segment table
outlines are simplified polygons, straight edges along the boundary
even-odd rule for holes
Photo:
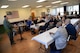
[[[39,23],[35,25],[35,24],[30,26],[30,28],[39,29],[40,26],[44,26],[45,24],[45,22],[41,22],[43,23]]]
[[[55,33],[57,30],[56,26],[55,28],[53,28],[49,30],[38,35],[32,38],[32,40],[34,40],[46,46],[45,47],[47,50],[48,48],[48,46],[52,43],[54,42],[52,37],[50,36],[49,32],[51,32]]]

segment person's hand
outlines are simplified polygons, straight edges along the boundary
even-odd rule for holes
[[[53,33],[53,32],[49,32],[50,35],[55,33]]]

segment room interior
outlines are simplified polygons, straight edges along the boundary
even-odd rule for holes
[[[65,8],[62,10],[64,10],[63,13],[66,11],[67,11],[67,7],[69,6],[73,6],[78,5],[79,9],[78,7],[78,13],[79,15],[78,20],[80,17],[80,0],[43,0],[43,2],[38,0],[0,0],[0,13],[1,11],[0,16],[0,53],[46,53],[46,51],[44,50],[42,50],[45,49],[44,45],[42,45],[43,48],[44,49],[39,49],[40,47],[40,43],[36,41],[33,41],[32,38],[33,37],[37,35],[37,34],[32,35],[31,32],[32,31],[24,31],[22,34],[22,35],[25,40],[19,41],[16,39],[20,39],[20,34],[18,34],[14,36],[14,41],[15,39],[16,44],[11,46],[7,35],[5,32],[5,30],[3,26],[4,14],[5,16],[7,11],[12,11],[10,12],[14,11],[18,11],[18,13],[19,17],[13,18],[11,18],[9,19],[10,23],[13,23],[11,24],[26,20],[30,17],[32,12],[34,12],[35,16],[36,17],[40,17],[42,12],[45,12],[46,14],[50,13],[52,15],[56,14],[52,12],[55,11],[53,10],[61,7]],[[77,41],[76,39],[75,43],[72,43],[72,41],[69,42],[71,43],[74,45],[66,45],[68,46],[64,49],[63,49],[62,53],[80,53],[80,45],[79,47],[80,43],[80,36],[78,36]],[[7,5],[7,8],[1,8],[2,5]],[[54,2],[57,1],[58,1],[58,3]],[[75,16],[71,16],[74,17],[75,19]],[[48,11],[49,9],[49,13]],[[26,6],[28,7],[25,7]]]

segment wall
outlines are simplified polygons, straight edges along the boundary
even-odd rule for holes
[[[35,12],[36,17],[37,16],[40,16],[41,14],[41,12],[46,12],[46,8],[39,8],[33,9],[29,8],[21,9],[23,8],[19,9],[0,9],[0,24],[3,24],[4,17],[2,16],[6,15],[6,11],[18,11],[19,15],[19,18],[11,19],[8,20],[11,22],[15,22],[21,20],[28,19],[28,18],[31,14],[31,12]]]
[[[6,11],[18,11],[19,15],[19,18],[9,19],[10,22],[14,22],[26,19],[28,19],[28,18],[31,14],[31,12],[34,12],[35,14],[35,16],[40,16],[41,14],[41,12],[47,12],[47,9],[45,8],[39,8],[33,9],[29,8],[21,9],[23,8],[19,9],[0,9],[0,27],[0,34],[3,34],[5,31],[4,27],[3,26],[3,25],[1,25],[2,24],[3,24],[3,23],[4,17],[2,16],[6,15]]]
[[[15,22],[20,20],[27,19],[30,15],[30,9],[0,9],[0,30],[0,34],[3,34],[5,31],[3,25],[1,25],[2,24],[3,24],[4,17],[2,16],[6,15],[6,11],[18,11],[19,15],[19,18],[11,19],[8,20],[11,22]]]
[[[36,8],[35,10],[37,14],[35,15],[40,16],[41,14],[41,12],[43,12],[47,13],[47,9],[45,8]]]
[[[19,18],[11,19],[8,20],[11,22],[15,22],[21,20],[28,19],[31,14],[31,12],[34,12],[36,16],[40,16],[41,14],[41,12],[46,12],[46,8],[39,8],[33,9],[29,8],[21,9],[23,8],[19,9],[0,9],[0,24],[3,24],[4,17],[2,16],[6,15],[6,11],[18,11],[19,15]]]
[[[6,11],[18,11],[19,15],[19,18],[12,19],[8,19],[12,22],[19,21],[19,20],[26,19],[30,16],[30,9],[0,9],[0,13],[1,11],[0,16],[0,24],[2,24],[4,19],[4,17],[2,16],[6,15]]]

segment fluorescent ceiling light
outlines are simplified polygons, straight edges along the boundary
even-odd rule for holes
[[[48,6],[45,7],[47,8],[52,7],[50,5]]]
[[[41,5],[37,6],[35,7],[38,8],[42,7],[42,5]]]
[[[65,3],[61,3],[61,5],[68,4],[70,2],[63,2]]]
[[[22,8],[25,8],[31,6],[29,5],[26,5],[22,6]]]
[[[18,1],[16,0],[7,0],[10,1]]]
[[[47,0],[39,0],[35,2],[41,3],[39,2],[45,2]]]
[[[59,7],[57,6],[53,6],[53,8]]]
[[[8,8],[10,6],[8,5],[2,5],[1,8]]]
[[[54,4],[62,2],[63,1],[56,1],[54,2],[51,3]]]

